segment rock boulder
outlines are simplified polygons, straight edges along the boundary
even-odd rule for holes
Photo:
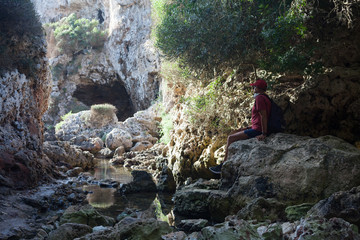
[[[131,134],[123,129],[118,128],[114,128],[106,137],[105,143],[106,145],[109,149],[114,150],[119,147],[123,146],[126,150],[129,150],[132,146],[132,138]]]
[[[332,194],[329,198],[322,200],[314,206],[308,213],[310,215],[315,215],[329,219],[334,217],[341,218],[360,227],[360,185],[359,187],[354,188],[349,191],[343,191]]]
[[[94,167],[95,162],[94,161],[94,155],[87,151],[83,151],[80,149],[73,146],[68,142],[64,141],[52,141],[50,142],[44,142],[44,151],[47,156],[54,162],[60,165],[64,165],[65,164],[71,167],[80,167],[84,169],[88,169]]]
[[[269,137],[264,141],[260,142],[256,139],[234,142],[229,148],[229,156],[228,161],[224,164],[222,172],[221,189],[229,189],[229,194],[233,196],[241,195],[251,199],[259,197],[272,198],[276,198],[281,201],[286,201],[295,203],[311,202],[315,202],[325,198],[338,191],[349,189],[360,184],[360,150],[340,139],[332,136],[326,136],[317,138],[303,137],[287,134],[277,134]]]
[[[92,228],[87,225],[83,224],[69,223],[67,223],[62,225],[54,231],[50,232],[48,240],[71,240],[82,236],[92,232]]]

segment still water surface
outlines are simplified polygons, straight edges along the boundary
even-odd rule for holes
[[[108,216],[115,218],[127,208],[134,209],[141,211],[153,212],[154,216],[161,220],[169,222],[167,215],[171,216],[173,204],[171,199],[172,195],[168,194],[146,193],[138,193],[123,195],[117,192],[117,188],[102,188],[98,185],[85,185],[82,189],[90,192],[87,196],[87,201],[101,213]],[[118,182],[122,184],[128,183],[132,181],[131,173],[126,168],[120,167],[115,167],[110,164],[108,160],[104,159],[97,159],[97,165],[93,173],[93,177],[97,180],[110,180]]]

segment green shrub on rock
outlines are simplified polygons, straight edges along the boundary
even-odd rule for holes
[[[67,17],[63,18],[59,21],[55,23],[49,25],[54,31],[54,35],[57,42],[57,46],[61,52],[70,54],[74,54],[84,49],[89,48],[97,48],[102,47],[106,39],[107,35],[106,31],[103,31],[100,29],[98,20],[94,19],[91,20],[83,18],[78,18],[76,14],[72,13]]]
[[[62,116],[61,117],[62,121],[61,121],[55,125],[55,130],[58,131],[69,117],[74,114],[72,112],[71,110],[70,112],[69,112],[66,114]]]
[[[171,136],[171,130],[174,128],[173,123],[172,117],[170,113],[166,112],[164,106],[160,104],[159,106],[159,110],[161,115],[161,121],[159,124],[159,133],[160,137],[159,142],[161,142],[165,144],[167,144],[170,142]]]

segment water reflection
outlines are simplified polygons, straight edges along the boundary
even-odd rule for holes
[[[86,200],[87,198],[88,203],[94,207],[99,208],[107,208],[113,205],[115,201],[114,194],[114,192],[117,190],[113,188],[100,188],[100,186],[96,185],[88,185],[83,187],[83,190],[90,192],[87,196]]]
[[[150,215],[160,220],[169,222],[171,225],[171,218],[169,221],[169,216],[172,216],[172,210],[173,204],[171,199],[173,195],[169,194],[143,193],[136,193],[124,195],[117,192],[117,189],[113,188],[102,188],[98,185],[85,185],[82,189],[90,192],[87,196],[87,201],[93,206],[98,209],[99,212],[105,215],[115,218],[127,208],[131,209],[135,209],[143,214]],[[115,167],[109,164],[108,160],[98,159],[98,163],[93,173],[93,177],[98,181],[112,179],[110,180],[119,182],[121,184],[128,183],[132,181],[131,173],[122,167]]]
[[[97,163],[93,173],[94,178],[98,180],[113,179],[111,180],[117,181],[121,183],[128,183],[132,181],[132,176],[130,172],[126,168],[120,167],[115,167],[110,164],[108,160],[104,159],[96,159]]]
[[[97,180],[109,180],[116,181],[120,183],[128,183],[132,181],[132,176],[130,172],[126,169],[122,167],[115,167],[110,164],[108,160],[104,159],[95,159],[97,162],[96,166],[93,172],[92,171],[93,177]],[[116,202],[115,196],[116,188],[102,188],[98,185],[86,185],[82,187],[84,191],[88,191],[87,200],[93,207],[104,209],[111,207]]]

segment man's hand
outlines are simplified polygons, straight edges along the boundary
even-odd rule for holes
[[[255,137],[260,141],[263,141],[266,137],[266,135],[264,134],[262,134]]]

